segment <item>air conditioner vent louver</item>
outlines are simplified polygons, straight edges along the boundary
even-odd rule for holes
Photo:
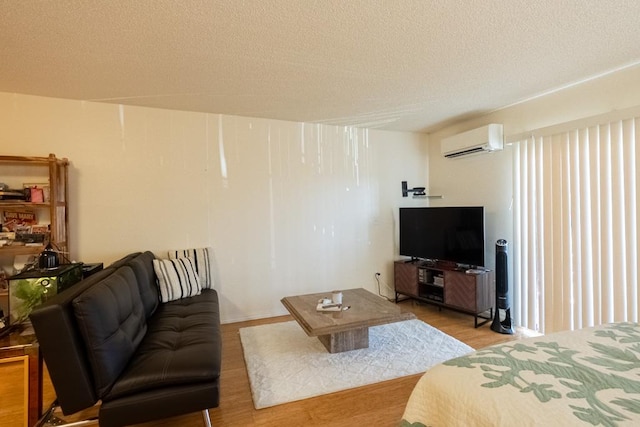
[[[489,152],[503,150],[503,126],[500,124],[490,124],[483,127],[475,129],[446,138],[442,139],[441,144],[441,151],[443,156],[447,158],[456,158]]]
[[[453,153],[447,154],[444,156],[448,158],[453,158],[472,154],[485,151],[482,147],[476,147],[470,149]]]

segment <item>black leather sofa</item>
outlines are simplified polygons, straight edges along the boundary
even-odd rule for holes
[[[124,426],[203,410],[204,424],[211,425],[207,409],[219,406],[221,355],[221,338],[218,295],[214,289],[203,289],[200,295],[159,304],[152,252],[131,254],[55,296],[34,310],[30,316],[62,413],[68,415],[93,406],[100,401],[98,417],[100,427]]]

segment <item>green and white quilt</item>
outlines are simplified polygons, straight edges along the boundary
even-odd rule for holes
[[[402,427],[475,426],[531,426],[535,425],[554,426],[640,426],[640,325],[635,323],[615,323],[580,330],[524,339],[490,347],[447,361],[428,370],[419,381],[409,399],[401,423]]]

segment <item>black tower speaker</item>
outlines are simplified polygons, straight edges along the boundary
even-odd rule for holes
[[[507,241],[503,239],[499,239],[496,243],[496,292],[495,315],[491,325],[491,329],[496,332],[506,334],[514,334],[514,329],[511,320],[509,302],[509,292],[507,266]]]

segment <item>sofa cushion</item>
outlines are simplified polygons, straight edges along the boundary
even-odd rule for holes
[[[214,267],[213,250],[209,247],[205,247],[203,248],[184,249],[176,250],[171,250],[167,253],[170,259],[183,258],[191,258],[194,262],[195,269],[198,273],[202,289],[214,289],[214,278],[213,273]]]
[[[72,303],[79,330],[84,339],[95,382],[96,392],[100,398],[109,390],[125,368],[147,331],[146,319],[134,271],[129,267],[125,266],[119,268],[113,273],[96,284],[74,299]]]
[[[147,333],[143,341],[134,355],[129,365],[107,396],[103,398],[105,402],[146,391],[189,384],[215,381],[220,377],[221,359],[221,333],[220,329],[218,295],[215,290],[203,290],[200,295],[159,305],[156,312],[149,321]]]
[[[193,263],[190,258],[180,258],[178,259],[154,259],[153,264],[158,284],[160,299],[161,302],[166,302],[193,296],[200,294],[201,290],[200,282]]]
[[[136,277],[140,291],[140,295],[145,312],[146,317],[149,318],[155,311],[159,303],[158,287],[156,281],[156,277],[153,264],[155,257],[152,252],[146,251],[126,261],[124,265],[131,267]]]

